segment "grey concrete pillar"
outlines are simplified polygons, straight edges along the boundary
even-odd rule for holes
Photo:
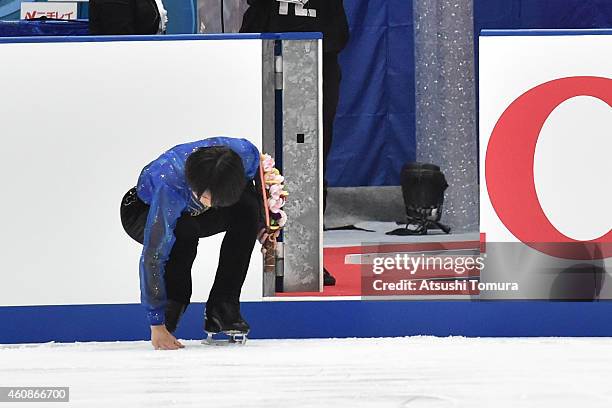
[[[279,55],[275,57],[275,40],[264,40],[262,47],[262,118],[263,152],[282,159],[276,162],[285,179],[285,186],[290,196],[284,208],[289,218],[283,233],[283,242],[277,248],[276,270],[272,273],[263,271],[263,296],[268,297],[276,295],[277,281],[282,281],[282,292],[313,292],[322,291],[323,262],[322,157],[322,51],[320,39],[280,40]],[[283,96],[278,100],[276,92]],[[282,120],[277,121],[277,114]]]
[[[284,273],[283,284],[285,292],[309,292],[322,290],[323,211],[322,206],[322,159],[321,98],[320,87],[322,62],[321,57],[321,40],[282,40],[282,74],[283,156],[282,172],[286,178],[285,185],[290,196],[285,207],[289,220],[284,230]]]
[[[474,44],[473,19],[473,0],[414,0],[415,38],[415,79],[417,160],[441,166],[450,186],[446,193],[442,222],[450,225],[455,232],[478,230],[478,182]]]

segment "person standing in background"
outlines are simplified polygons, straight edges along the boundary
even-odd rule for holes
[[[238,32],[241,26],[243,14],[248,6],[246,0],[198,0],[198,33],[234,33]]]
[[[325,174],[327,158],[331,147],[333,135],[333,125],[339,100],[339,93],[341,77],[341,70],[338,60],[338,55],[345,47],[349,39],[349,28],[342,0],[247,0],[249,7],[244,14],[242,26],[239,32],[246,33],[277,32],[323,32],[323,140],[324,174]],[[335,278],[324,268],[324,284],[330,286],[335,284]],[[326,206],[327,180],[324,184],[324,210]]]
[[[161,0],[90,0],[89,5],[90,35],[142,35],[161,34],[165,33],[168,19],[167,13]]]

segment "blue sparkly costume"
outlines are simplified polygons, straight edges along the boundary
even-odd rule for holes
[[[174,230],[178,219],[184,213],[197,216],[206,210],[193,195],[184,175],[187,157],[198,148],[214,146],[226,146],[239,154],[242,160],[247,180],[252,181],[257,174],[260,160],[260,154],[257,148],[248,140],[225,137],[216,137],[179,145],[167,151],[143,169],[138,180],[137,196],[150,207],[144,233],[144,245],[140,261],[140,276],[141,302],[146,309],[148,318],[151,325],[163,324],[166,301],[166,291],[164,278],[165,266],[175,241]]]

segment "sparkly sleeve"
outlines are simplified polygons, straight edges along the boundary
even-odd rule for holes
[[[174,230],[177,221],[185,205],[184,199],[165,185],[161,185],[154,193],[152,199],[144,233],[144,246],[140,261],[140,277],[141,303],[146,309],[148,319],[151,325],[160,325],[164,323],[164,315],[166,302],[165,275],[165,265],[175,241]]]

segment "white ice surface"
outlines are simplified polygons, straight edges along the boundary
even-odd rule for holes
[[[70,403],[37,404],[41,406],[100,407],[286,407],[487,407],[537,407],[608,408],[612,406],[612,339],[571,339],[563,338],[523,339],[482,339],[414,337],[378,339],[281,340],[251,340],[246,346],[222,347],[204,346],[195,341],[185,341],[186,348],[178,351],[154,351],[148,342],[91,343],[0,346],[0,386],[70,386]],[[30,403],[19,406],[36,406]]]

